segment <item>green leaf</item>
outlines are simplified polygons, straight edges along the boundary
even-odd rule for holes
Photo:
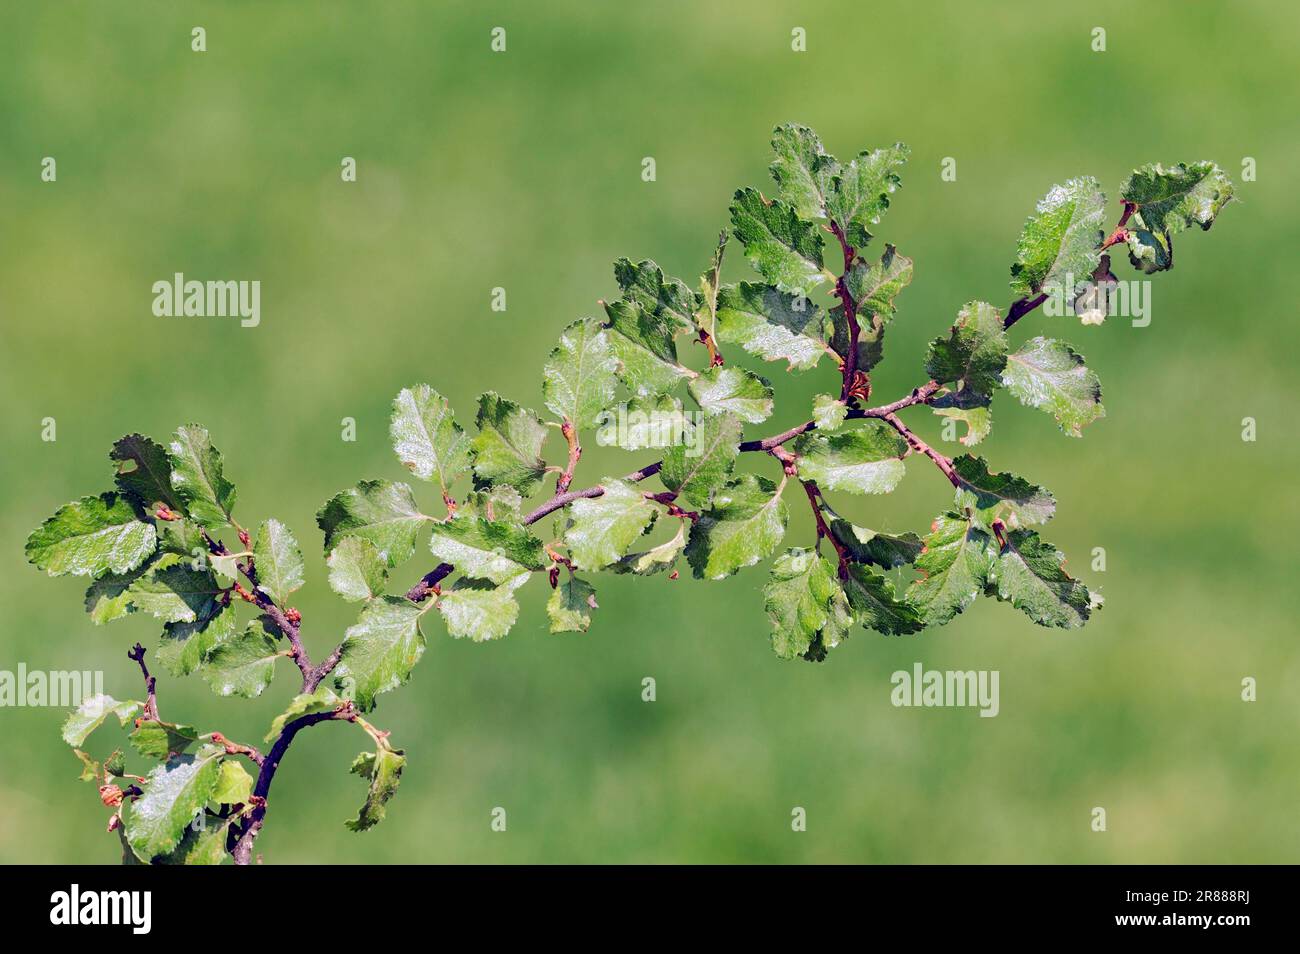
[[[736,192],[731,209],[734,234],[744,244],[746,257],[763,278],[783,291],[806,293],[828,278],[822,264],[823,240],[820,227],[800,219],[794,209],[779,199],[767,200],[756,190],[750,188]]]
[[[584,318],[569,325],[561,335],[558,346],[552,351],[543,369],[543,393],[546,406],[556,415],[580,428],[591,427],[598,423],[604,410],[612,403],[615,394],[618,363],[606,332],[596,319]]]
[[[685,526],[679,522],[677,533],[670,539],[646,551],[627,555],[610,567],[615,573],[630,573],[640,575],[650,575],[672,568],[686,547]]]
[[[104,770],[110,775],[117,777],[122,777],[125,772],[125,759],[121,749],[116,749],[104,760]]]
[[[692,422],[679,399],[665,396],[658,398],[632,398],[617,414],[611,413],[597,433],[597,443],[603,446],[615,445],[624,450],[635,450],[676,446],[687,440],[693,429]]]
[[[1104,416],[1105,412],[1100,402],[1101,390],[1098,376],[1085,366],[1083,358],[1064,342],[1043,337],[1035,337],[1009,356],[1003,375],[1003,383],[1023,404],[1043,409],[1052,415],[1066,434],[1079,438],[1082,426]]]
[[[241,763],[230,759],[222,760],[218,781],[211,796],[212,803],[228,805],[247,804],[252,793],[253,779]]]
[[[991,433],[992,421],[991,410],[985,404],[967,408],[946,405],[937,401],[931,402],[935,414],[941,417],[949,418],[966,423],[966,434],[958,439],[963,446],[972,447],[982,442]],[[1006,377],[1004,372],[1004,383]]]
[[[193,726],[152,720],[141,722],[128,737],[130,744],[144,757],[164,761],[174,755],[178,755],[199,741],[199,733]]]
[[[864,627],[887,635],[903,635],[917,632],[925,626],[917,609],[911,604],[895,596],[893,584],[887,577],[863,564],[852,563],[847,566],[847,578],[843,584],[849,604]]]
[[[99,577],[109,572],[123,574],[141,565],[157,546],[154,526],[137,519],[135,508],[124,497],[112,492],[94,496],[88,496],[63,506],[27,538],[25,550],[28,561],[51,576],[69,574]]]
[[[1035,532],[1026,530],[1012,530],[1006,536],[1006,546],[1002,547],[997,559],[995,570],[998,599],[1009,602],[1040,625],[1067,628],[1080,628],[1089,618],[1094,602],[1086,587],[1063,571],[1065,557],[1054,546],[1041,540]]]
[[[473,468],[478,484],[506,484],[514,487],[526,496],[543,477],[546,465],[540,454],[547,435],[547,428],[534,412],[491,392],[486,392],[480,397],[477,423],[480,430],[472,442],[474,455]]]
[[[236,498],[236,488],[224,477],[222,455],[210,442],[208,431],[199,425],[188,425],[180,427],[169,447],[172,486],[185,507],[187,514],[200,525],[207,528],[220,528],[228,525]]]
[[[784,124],[776,127],[773,132],[772,145],[775,157],[770,167],[771,173],[777,184],[777,196],[790,205],[801,218],[811,220],[826,217],[826,195],[831,187],[831,181],[839,167],[834,158],[826,153],[816,133],[809,128],[795,124]]]
[[[575,500],[570,509],[572,521],[563,537],[577,568],[587,570],[599,569],[619,560],[654,520],[657,512],[655,506],[633,485],[621,479],[608,477],[600,482],[605,492],[599,497]]]
[[[675,325],[644,307],[639,301],[624,300],[605,304],[608,320],[606,333],[610,347],[617,362],[616,375],[636,397],[656,397],[672,390],[682,379],[690,376],[691,372],[679,364],[674,340]]]
[[[394,401],[390,425],[390,435],[397,458],[414,476],[427,481],[436,481],[445,494],[452,484],[468,472],[470,464],[470,438],[457,423],[446,399],[427,385],[421,384],[400,391]]]
[[[913,276],[913,260],[897,254],[895,246],[887,244],[879,262],[869,263],[860,258],[855,258],[846,278],[846,284],[851,296],[856,303],[859,315],[877,315],[886,322],[893,317],[895,310],[894,300],[904,287],[910,284]]]
[[[394,749],[384,740],[380,740],[376,753],[361,753],[351,766],[351,772],[369,780],[369,791],[356,819],[345,822],[347,829],[358,832],[368,830],[385,818],[387,803],[395,793],[406,761],[404,750]]]
[[[835,432],[845,421],[848,409],[845,403],[832,395],[820,394],[814,398],[813,411],[813,420],[818,430],[824,433]]]
[[[187,827],[180,841],[174,849],[165,855],[154,858],[152,864],[197,866],[195,865],[221,865],[228,856],[226,844],[230,826],[240,816],[235,815],[222,819],[210,813],[206,813],[202,828],[196,831],[192,823]],[[222,762],[223,768],[234,763]],[[131,860],[140,863],[132,853]]]
[[[943,625],[966,609],[987,586],[996,556],[996,548],[991,536],[962,515],[950,512],[938,516],[924,542],[924,549],[915,561],[915,566],[924,576],[912,583],[905,597],[915,608],[926,626]]]
[[[94,782],[98,784],[103,783],[105,779],[103,769],[100,763],[82,750],[74,748],[73,752],[84,766],[77,780]]]
[[[109,714],[116,716],[121,726],[125,727],[141,708],[143,704],[137,701],[119,702],[108,694],[99,694],[86,699],[68,717],[62,729],[62,738],[67,744],[76,748],[82,746],[89,735],[102,724]]]
[[[1189,164],[1182,163],[1166,168],[1159,163],[1146,165],[1134,170],[1121,189],[1121,199],[1136,206],[1135,219],[1137,225],[1151,231],[1175,234],[1197,224],[1203,230],[1208,230],[1220,212],[1234,197],[1234,185],[1214,162],[1202,161]]]
[[[1083,281],[1097,268],[1104,231],[1105,198],[1093,177],[1082,177],[1053,187],[1039,203],[1024,225],[1017,247],[1017,260],[1011,269],[1011,289],[1018,297],[1031,297],[1053,287],[1072,293],[1073,288],[1063,288],[1070,275],[1074,283]]]
[[[216,647],[238,635],[237,614],[219,602],[211,602],[198,611],[197,618],[191,622],[168,623],[164,627],[164,637],[159,645],[158,657],[172,674],[178,676],[187,675],[197,670]]]
[[[832,601],[840,591],[835,564],[811,550],[794,548],[779,556],[773,563],[768,581],[763,590],[765,609],[773,626],[772,647],[778,657],[788,659],[806,654],[829,619]]]
[[[850,635],[857,621],[843,588],[837,584],[829,602],[826,622],[813,639],[808,648],[801,656],[804,660],[815,662],[824,661],[831,649],[835,648]]]
[[[595,597],[595,588],[576,576],[560,582],[553,590],[546,607],[550,620],[550,633],[573,632],[587,632],[591,622],[591,610],[598,608]]]
[[[662,270],[654,261],[646,260],[634,265],[628,258],[620,258],[614,265],[615,276],[625,299],[636,302],[676,333],[689,333],[695,330],[695,313],[699,305],[696,296],[685,283],[675,278],[665,278]]]
[[[866,245],[872,237],[871,228],[875,226],[889,207],[891,196],[901,183],[898,173],[909,157],[910,151],[902,142],[891,146],[860,154],[841,169],[835,177],[831,194],[827,198],[827,211],[830,218],[840,225],[850,246],[860,247]]]
[[[693,505],[703,507],[708,505],[713,495],[728,479],[737,456],[742,426],[737,418],[729,414],[706,415],[690,432],[691,442],[670,447],[665,454],[659,474],[660,480],[668,490],[677,494]]]
[[[1167,234],[1157,234],[1141,228],[1127,229],[1127,241],[1130,263],[1136,268],[1147,274],[1152,274],[1172,268],[1173,263],[1172,240]]]
[[[215,647],[208,657],[200,672],[216,694],[222,696],[236,695],[245,698],[256,698],[272,683],[276,663],[282,654],[277,637],[279,632],[260,619],[251,621],[242,634]]]
[[[418,623],[428,607],[416,605],[400,597],[386,596],[366,603],[363,607],[357,623],[347,630],[341,646],[340,660],[334,670],[335,686],[347,698],[352,698],[362,710],[372,709],[379,694],[397,688],[406,681],[424,651],[426,643]]]
[[[729,412],[750,423],[760,423],[770,416],[774,406],[773,389],[767,380],[744,369],[732,366],[720,366],[707,369],[689,383],[688,389],[702,409],[709,414]]]
[[[712,508],[702,515],[692,528],[686,554],[697,578],[722,579],[772,554],[780,543],[788,520],[788,511],[781,498],[784,482],[779,487],[766,478],[744,473],[715,495]]]
[[[525,528],[506,521],[491,521],[478,515],[457,513],[453,518],[435,525],[431,540],[431,550],[437,559],[451,564],[467,576],[486,579],[497,584],[516,584],[532,571],[544,567],[542,542]]]
[[[152,568],[152,563],[147,562],[139,567],[124,574],[107,574],[93,581],[87,589],[85,596],[85,607],[93,623],[100,625],[123,617],[134,611],[128,587]]]
[[[215,554],[210,553],[207,558],[208,566],[223,586],[228,586],[238,579],[240,571],[240,560],[246,557],[249,553],[237,553]]]
[[[956,490],[956,505],[959,510],[969,508],[978,523],[989,527],[995,519],[1006,517],[1012,525],[1042,523],[1050,519],[1055,511],[1055,500],[1048,491],[1010,473],[990,473],[984,459],[963,454],[953,460],[953,468],[962,483]]]
[[[913,563],[922,549],[922,540],[915,534],[910,532],[899,535],[888,534],[857,526],[837,514],[823,501],[819,506],[836,541],[847,550],[853,560],[877,565],[885,569],[892,569]]]
[[[293,699],[287,709],[273,720],[271,728],[265,737],[265,742],[273,742],[289,723],[303,716],[333,711],[345,703],[333,690],[326,686],[319,686],[314,692],[307,694],[300,694]]]
[[[328,500],[316,514],[317,523],[325,535],[325,550],[333,549],[343,538],[355,536],[372,543],[391,569],[408,560],[414,553],[416,535],[421,526],[432,518],[420,512],[409,485],[383,480],[366,480]]]
[[[522,580],[510,585],[494,586],[486,580],[460,579],[450,592],[445,593],[438,599],[438,607],[448,627],[449,634],[455,638],[467,637],[476,642],[484,642],[505,636],[517,620],[519,607],[512,593]]]
[[[818,337],[824,318],[823,312],[805,297],[784,292],[770,285],[743,282],[737,285],[724,285],[719,292],[717,310],[717,337],[720,342],[738,344],[747,352],[770,361],[785,360],[789,370],[804,370],[814,367],[826,351],[825,343]]]
[[[927,373],[936,381],[959,385],[960,394],[970,398],[960,402],[959,407],[986,404],[993,391],[1001,384],[1001,375],[1007,360],[1008,343],[1001,315],[995,307],[984,302],[970,302],[962,308],[948,338],[937,338],[931,343],[926,364]]]
[[[184,518],[179,518],[169,521],[160,521],[155,524],[160,552],[173,554],[189,558],[197,564],[208,560],[210,556],[202,528],[192,521]]]
[[[491,521],[505,522],[517,528],[523,528],[522,498],[517,490],[512,487],[502,485],[473,491],[466,496],[457,510],[458,515],[479,515]]]
[[[798,468],[802,479],[815,481],[822,490],[844,490],[854,493],[890,493],[905,474],[902,458],[907,449],[906,443],[890,426],[878,421],[866,421],[862,427],[827,435],[813,432],[798,437],[794,448],[799,457]]]
[[[130,603],[136,610],[149,613],[167,623],[193,623],[203,614],[210,612],[213,604],[223,588],[209,570],[196,571],[182,558],[167,554],[151,567],[146,574],[132,582],[127,590]]]
[[[282,605],[291,594],[304,585],[304,565],[302,555],[297,542],[290,530],[277,520],[269,518],[260,525],[253,547],[253,552],[258,583],[258,588]]]
[[[111,460],[119,464],[115,480],[119,489],[142,507],[149,509],[160,502],[179,512],[183,508],[172,486],[171,465],[166,448],[147,437],[137,434],[123,436],[114,444],[109,456]]]
[[[329,585],[338,594],[348,601],[368,600],[383,593],[387,578],[387,563],[372,543],[359,537],[348,537],[342,540],[330,552],[326,561],[329,572]]]
[[[129,845],[143,862],[171,851],[181,840],[187,828],[208,802],[218,782],[222,760],[217,753],[204,757],[182,756],[154,768],[148,775],[143,795],[124,808],[123,814]]]

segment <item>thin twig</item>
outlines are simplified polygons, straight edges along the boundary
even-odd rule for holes
[[[156,678],[150,674],[149,670],[144,660],[146,650],[140,643],[136,643],[134,647],[128,651],[127,656],[138,664],[144,679],[146,690],[146,699],[143,709],[143,718],[149,721],[161,721],[159,717],[156,695]]]

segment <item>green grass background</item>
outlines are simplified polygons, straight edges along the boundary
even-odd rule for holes
[[[364,791],[346,768],[367,739],[351,726],[329,725],[301,734],[278,775],[260,851],[273,862],[1280,862],[1297,860],[1296,447],[1296,159],[1300,133],[1284,94],[1295,91],[1298,9],[1286,3],[1220,3],[417,3],[7,3],[0,15],[0,438],[0,668],[103,669],[113,695],[139,694],[128,645],[157,636],[147,617],[94,628],[80,608],[84,579],[46,579],[23,561],[24,536],[63,501],[110,486],[109,446],[118,435],[202,421],[224,453],[246,525],[276,515],[304,542],[310,578],[298,601],[312,653],[326,653],[355,614],[328,590],[313,513],[325,498],[363,477],[403,477],[387,441],[388,404],[398,388],[425,380],[447,395],[467,423],[484,388],[540,407],[540,366],[563,326],[615,292],[609,265],[617,256],[650,257],[692,281],[704,265],[737,186],[767,187],[768,133],[777,121],[810,123],[838,155],[903,139],[914,156],[880,236],[917,261],[873,384],[884,401],[921,382],[924,347],[971,298],[1004,305],[1017,231],[1036,199],[1064,177],[1094,173],[1111,194],[1140,162],[1216,159],[1238,183],[1238,197],[1211,232],[1179,238],[1175,270],[1155,277],[1151,327],[1115,320],[1098,329],[1035,314],[1013,338],[1059,330],[1101,375],[1108,416],[1072,441],[1045,416],[1001,395],[985,456],[1052,489],[1060,509],[1046,533],[1108,605],[1084,631],[1044,631],[1007,606],[983,599],[950,626],[902,640],[860,632],[824,665],[780,662],[769,650],[757,568],[719,584],[598,578],[601,608],[588,635],[547,635],[541,581],[530,584],[516,630],[495,645],[457,643],[430,617],[429,646],[408,687],[385,697],[375,716],[410,759],[386,823],[364,836],[344,830]],[[60,709],[0,709],[0,861],[116,861],[103,810],[59,736]],[[202,680],[159,679],[162,714],[254,742],[296,687],[288,668],[255,703],[213,697]],[[891,707],[889,673],[919,661],[930,668],[1000,669],[1002,715]],[[178,270],[193,278],[261,279],[263,323],[152,317],[150,284]],[[923,530],[951,495],[928,462],[909,459],[907,481],[892,497],[836,500],[868,526]],[[831,370],[796,377],[770,365],[782,402],[764,434],[804,419]],[[654,458],[593,449],[578,476],[583,485]],[[807,510],[793,494],[789,545],[811,541]],[[431,563],[419,558],[394,575],[403,589]],[[359,182],[340,182],[340,157],[358,158]],[[914,409],[917,430],[938,441],[937,420]],[[508,52],[489,52],[489,30],[507,27]],[[489,311],[491,287],[508,288],[508,312]],[[190,52],[192,26],[206,26],[208,53]],[[58,158],[58,183],[38,179],[45,155]],[[1259,679],[1259,702],[1238,699],[1246,675]],[[489,831],[492,807],[508,809],[508,832]],[[658,182],[640,181],[641,157],[656,157]],[[1258,160],[1258,182],[1240,182],[1242,157]],[[1107,808],[1109,831],[1090,831],[1092,807]],[[658,702],[640,702],[642,677],[657,679]],[[939,180],[943,156],[958,159],[957,182]],[[807,29],[808,52],[790,51],[792,27]],[[807,809],[808,831],[791,832],[791,807]],[[1258,419],[1258,442],[1240,440],[1244,416]],[[358,441],[340,441],[342,417],[358,421]],[[1107,548],[1108,571],[1088,569],[1095,546]],[[57,418],[58,442],[40,441],[45,416]],[[1108,51],[1090,50],[1093,27],[1108,30]],[[747,275],[734,247],[727,274]]]

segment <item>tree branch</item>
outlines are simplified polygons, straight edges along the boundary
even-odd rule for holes
[[[143,710],[144,719],[152,721],[161,721],[159,717],[156,695],[156,678],[150,674],[149,670],[144,660],[146,650],[140,643],[136,643],[134,647],[128,651],[127,656],[138,664],[144,679],[147,695]]]
[[[252,808],[231,853],[236,864],[245,865],[251,861],[253,843],[264,824],[267,800],[273,779],[281,761],[297,733],[303,729],[321,722],[335,720],[355,721],[357,717],[355,706],[349,702],[330,712],[307,714],[287,724],[276,739],[271,749],[260,764],[260,768],[250,800]]]

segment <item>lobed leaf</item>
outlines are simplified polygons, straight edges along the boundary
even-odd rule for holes
[[[131,849],[140,860],[147,862],[154,857],[171,851],[181,840],[187,828],[209,801],[220,776],[221,757],[215,752],[202,757],[181,756],[153,769],[147,777],[143,795],[125,807],[122,815]]]
[[[217,695],[256,698],[273,682],[276,661],[283,655],[278,641],[279,631],[263,619],[251,620],[242,634],[215,647],[199,672]]]
[[[849,244],[858,248],[865,245],[873,238],[871,228],[878,224],[890,203],[890,197],[902,183],[898,174],[910,155],[908,147],[900,142],[891,146],[861,153],[840,170],[834,177],[832,190],[826,204],[828,214],[842,229]]]
[[[986,463],[982,458],[963,455],[953,460],[953,468],[961,482],[956,491],[956,505],[958,509],[969,509],[978,524],[989,527],[994,520],[1005,517],[1014,525],[1047,522],[1055,513],[1055,500],[1049,492],[1016,475],[1008,473],[990,473]]]
[[[222,455],[210,442],[208,431],[200,425],[191,424],[178,429],[168,448],[171,468],[170,478],[174,491],[184,505],[187,515],[202,527],[216,530],[229,525],[236,496],[235,487],[224,477]]]
[[[746,352],[768,360],[786,360],[789,370],[805,370],[815,366],[826,351],[825,344],[819,336],[824,319],[824,313],[804,296],[784,292],[770,285],[743,282],[737,285],[725,285],[719,290],[717,310],[717,338],[724,343],[739,344]]]
[[[580,428],[593,426],[598,423],[603,412],[613,400],[616,387],[616,372],[619,363],[609,342],[608,334],[596,319],[584,318],[568,326],[561,335],[558,346],[552,351],[544,367],[543,393],[546,406],[556,415]]]
[[[68,717],[62,729],[62,738],[69,745],[75,748],[83,745],[87,737],[104,722],[108,715],[113,714],[124,728],[142,707],[142,703],[130,700],[121,702],[106,694],[99,694],[85,699]]]
[[[396,483],[385,480],[366,480],[328,500],[316,514],[317,523],[325,535],[325,550],[331,550],[346,537],[358,537],[372,544],[391,568],[408,560],[414,553],[416,535],[422,525],[433,519],[419,510],[410,487],[404,483]]]
[[[766,478],[744,473],[715,494],[711,508],[693,524],[685,555],[697,578],[722,579],[772,554],[783,538],[789,512],[781,498],[784,482],[779,487]]]
[[[519,607],[513,595],[514,590],[523,580],[516,580],[513,585],[494,586],[485,580],[461,579],[454,588],[439,598],[438,607],[448,627],[449,634],[457,639],[467,637],[476,642],[482,642],[500,638],[507,634],[517,620]]]
[[[123,496],[110,492],[95,496],[88,496],[63,506],[27,537],[25,550],[28,561],[51,576],[68,574],[100,577],[107,573],[124,574],[138,567],[155,551],[157,543],[154,526],[139,520],[134,506]]]
[[[773,130],[772,146],[775,157],[769,168],[777,186],[777,196],[791,206],[799,217],[810,220],[826,217],[827,193],[832,189],[832,180],[839,168],[834,158],[826,153],[820,140],[813,130],[797,124],[782,124]]]
[[[480,430],[472,442],[474,475],[479,485],[510,485],[526,496],[535,487],[545,473],[546,462],[541,458],[541,450],[547,435],[547,428],[534,412],[489,391],[480,397],[477,424]]]
[[[708,414],[732,413],[741,419],[753,423],[760,423],[770,416],[774,407],[774,394],[771,384],[767,380],[744,369],[732,366],[720,366],[711,368],[690,381],[688,389],[701,408]]]
[[[1196,225],[1207,231],[1224,207],[1234,198],[1234,187],[1231,181],[1214,162],[1202,161],[1190,164],[1182,163],[1167,168],[1159,163],[1145,165],[1133,171],[1121,188],[1121,198],[1136,207],[1135,223],[1148,231],[1175,234]]]
[[[1083,358],[1064,342],[1043,337],[1035,337],[1009,356],[1002,378],[1004,384],[1023,404],[1045,410],[1053,416],[1063,431],[1070,436],[1079,437],[1083,426],[1105,415],[1101,401],[1101,388],[1097,375],[1086,367]]]
[[[690,431],[691,441],[673,446],[665,453],[659,473],[660,480],[669,491],[677,494],[693,506],[707,507],[713,494],[728,481],[737,456],[742,426],[734,415],[723,413],[706,417]]]
[[[637,397],[658,397],[674,389],[684,379],[693,373],[680,365],[673,339],[676,327],[638,302],[625,299],[605,306],[608,317],[606,332],[611,349],[618,364],[616,372],[619,379]]]
[[[926,626],[943,625],[965,610],[988,585],[994,562],[997,558],[996,547],[990,534],[959,513],[949,512],[937,517],[924,541],[924,548],[915,561],[915,566],[924,576],[911,584],[906,594],[906,600],[917,609],[918,615]]]
[[[633,485],[623,480],[608,477],[600,482],[605,492],[599,497],[575,500],[571,507],[572,523],[563,535],[576,567],[586,570],[599,569],[616,562],[626,554],[636,540],[656,520],[656,507]]]
[[[386,805],[396,792],[406,760],[404,750],[392,748],[386,739],[380,739],[375,753],[361,753],[353,762],[350,771],[368,780],[369,784],[368,794],[356,818],[345,823],[348,829],[358,832],[368,830],[382,821],[386,813]]]
[[[431,550],[437,559],[452,564],[467,576],[486,579],[496,584],[516,583],[527,577],[530,571],[543,569],[543,543],[527,529],[507,521],[492,521],[478,515],[457,513],[453,518],[435,525],[431,540]]]
[[[353,601],[368,600],[382,594],[387,580],[387,562],[370,541],[357,537],[346,537],[331,550],[326,561],[329,572],[328,580],[331,588],[346,600]]]
[[[937,338],[930,344],[925,370],[936,381],[956,386],[959,394],[958,406],[967,407],[986,404],[994,391],[1001,383],[1001,376],[1007,361],[1008,342],[1001,315],[995,307],[986,302],[969,302],[962,308],[948,338]]]
[[[1001,548],[995,567],[997,597],[1024,612],[1038,625],[1066,628],[1079,628],[1086,622],[1095,604],[1086,587],[1064,571],[1064,556],[1052,545],[1041,540],[1035,532],[1026,530],[1012,530],[1006,536],[1006,545]]]
[[[864,422],[864,426],[827,435],[816,432],[805,433],[796,440],[794,448],[799,458],[798,467],[801,479],[815,481],[822,490],[845,490],[852,493],[875,494],[891,492],[905,473],[902,457],[907,451],[907,444],[889,425],[873,420]]]
[[[595,588],[579,577],[571,576],[555,585],[547,604],[547,611],[550,622],[550,630],[552,634],[564,632],[587,632],[591,622],[591,610],[598,608],[595,598]]]
[[[1105,198],[1093,177],[1081,177],[1053,187],[1039,203],[1026,222],[1018,241],[1016,262],[1011,269],[1011,289],[1018,297],[1031,297],[1053,287],[1072,293],[1074,283],[1084,281],[1097,268],[1104,232]],[[1071,288],[1064,288],[1068,279]]]
[[[346,631],[339,660],[333,672],[335,688],[347,699],[352,699],[362,711],[374,708],[378,694],[393,690],[406,681],[425,649],[425,640],[418,623],[428,607],[419,606],[399,597],[387,596],[365,603],[357,622]]]
[[[794,209],[779,199],[766,200],[757,190],[751,188],[736,191],[731,208],[734,235],[744,244],[746,257],[767,282],[786,292],[808,293],[828,277],[822,266],[823,239],[819,227],[800,219]]]
[[[470,465],[470,438],[457,423],[447,400],[428,385],[421,384],[400,391],[394,401],[390,424],[390,435],[397,458],[415,476],[423,480],[436,482],[445,494],[453,483],[468,472]]]

